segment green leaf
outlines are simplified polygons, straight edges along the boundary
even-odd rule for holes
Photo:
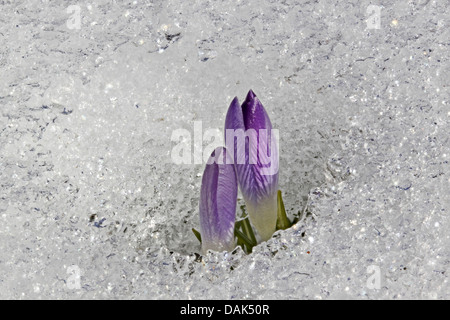
[[[199,232],[193,228],[192,229],[192,230],[194,234],[199,241],[201,243],[202,243],[201,236],[200,232]]]
[[[284,230],[292,226],[292,224],[287,217],[285,207],[283,202],[281,190],[278,190],[277,197],[277,203],[278,207],[277,212],[277,218],[276,229],[279,230]]]

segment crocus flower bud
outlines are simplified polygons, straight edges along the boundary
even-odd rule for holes
[[[234,233],[238,186],[235,169],[232,158],[229,157],[225,148],[219,147],[214,150],[209,159],[205,168],[202,180],[200,202],[200,224],[202,243],[202,250],[204,254],[208,250],[221,251],[231,251],[235,248]]]
[[[250,90],[241,107],[236,97],[232,102],[227,113],[225,124],[225,141],[228,152],[235,162],[238,180],[248,211],[251,221],[264,241],[269,239],[276,230],[277,212],[278,168],[279,160],[275,132],[272,127],[268,114],[254,92]]]

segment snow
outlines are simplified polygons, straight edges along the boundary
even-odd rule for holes
[[[450,299],[448,276],[450,259],[449,96],[449,25],[450,5],[445,1],[419,0],[394,3],[387,1],[349,1],[333,4],[327,1],[135,1],[123,4],[110,1],[56,3],[37,1],[0,1],[0,299],[211,299]],[[222,131],[226,111],[234,95],[242,101],[249,89],[254,89],[280,133],[280,185],[289,217],[302,216],[302,220],[289,230],[277,232],[274,238],[257,246],[251,256],[243,253],[211,253],[200,258],[200,246],[190,228],[199,228],[198,203],[203,164],[174,164],[170,154],[176,143],[170,139],[175,130],[185,129],[194,135],[194,122],[202,121],[202,130]],[[371,5],[379,8],[379,27],[367,19],[374,15]],[[203,140],[203,146],[192,146],[197,152],[212,142]]]

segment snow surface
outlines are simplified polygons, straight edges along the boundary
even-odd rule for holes
[[[171,0],[121,2],[111,1],[5,1],[0,1],[0,296],[4,299],[426,299],[449,299],[450,233],[450,150],[449,63],[450,7],[449,1],[340,1],[338,5],[326,0],[194,1]],[[203,164],[176,165],[171,157],[173,131],[185,129],[194,134],[194,121],[202,121],[203,133],[209,128],[221,132],[229,103],[235,95],[242,101],[249,89],[253,89],[269,112],[274,127],[280,130],[280,185],[289,217],[302,216],[302,220],[289,230],[278,232],[273,239],[257,246],[252,254],[211,253],[200,258],[200,246],[190,228],[198,228],[198,201]],[[380,10],[379,28],[372,22],[373,5]],[[76,17],[78,11],[81,19],[78,29]]]

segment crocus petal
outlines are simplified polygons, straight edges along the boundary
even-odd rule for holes
[[[202,250],[205,254],[207,250],[222,251],[229,251],[233,250],[235,246],[234,239],[234,229],[238,187],[236,174],[232,159],[229,158],[225,148],[220,147],[213,151],[207,164],[203,176],[202,181],[200,203],[200,224],[202,240]]]
[[[245,164],[237,167],[238,177],[241,187],[245,192],[250,200],[254,203],[260,202],[277,191],[278,185],[278,151],[274,137],[272,135],[272,126],[267,113],[263,106],[251,89],[242,105],[243,120],[247,131],[252,130],[256,133],[257,138],[257,142],[248,146],[249,150]],[[267,174],[267,167],[277,168],[273,174]],[[257,159],[256,163],[251,160]]]
[[[272,129],[271,123],[266,111],[260,101],[251,89],[248,93],[246,98],[242,105],[242,110],[245,127],[247,129],[253,129],[257,130],[262,129]]]
[[[226,116],[225,125],[225,129],[234,129],[232,130],[241,129],[245,129],[245,127],[242,110],[237,97],[235,97],[232,101],[230,105]]]
[[[226,117],[225,126],[226,131],[225,136],[226,145],[229,151],[234,151],[233,158],[235,162],[238,180],[249,212],[250,218],[263,240],[269,239],[275,230],[277,217],[276,194],[278,187],[278,150],[275,137],[273,135],[271,123],[266,111],[254,92],[250,90],[243,104],[240,108],[236,97],[231,104]]]

